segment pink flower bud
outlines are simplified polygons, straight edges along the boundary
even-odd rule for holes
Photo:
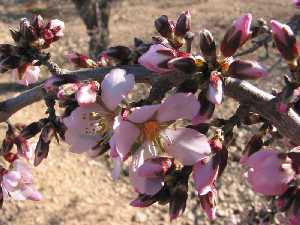
[[[142,55],[138,60],[138,62],[149,70],[158,73],[163,73],[170,72],[171,70],[167,65],[169,60],[170,60],[176,57],[176,51],[173,49],[165,46],[161,44],[153,44],[147,52]]]
[[[29,64],[27,64],[22,66],[17,69],[14,69],[12,72],[12,76],[15,81],[20,84],[25,85],[27,86],[36,82],[37,82],[40,74],[40,70],[39,66],[32,66]]]
[[[295,178],[295,172],[292,168],[292,163],[290,158],[285,155],[278,154],[275,150],[260,150],[249,157],[245,164],[250,168],[246,174],[247,180],[251,187],[253,191],[266,195],[270,196],[275,195],[280,195],[284,193],[288,188],[288,183]],[[272,179],[267,179],[267,177],[272,177]]]
[[[81,86],[79,89],[76,93],[76,99],[79,105],[82,106],[94,103],[96,102],[97,94],[98,89],[99,91],[99,86],[97,86],[95,82],[92,82],[86,85]]]
[[[148,178],[152,178],[157,177],[164,176],[172,165],[172,161],[170,158],[164,157],[155,157],[157,158],[152,158],[145,160],[145,162],[139,167],[137,171],[139,176],[145,177]]]
[[[245,14],[237,19],[233,24],[231,28],[228,30],[223,39],[221,43],[221,50],[222,54],[226,57],[229,57],[233,55],[239,47],[240,47],[250,38],[251,34],[250,28],[252,20],[252,15],[250,14]]]
[[[78,67],[81,68],[93,68],[97,67],[97,63],[93,60],[88,57],[88,56],[74,52],[67,54],[66,57],[68,59],[69,63],[73,64]]]
[[[236,60],[230,64],[228,71],[228,75],[232,77],[235,77],[241,79],[252,79],[263,78],[269,75],[268,74],[268,73],[266,69],[265,69],[260,65],[256,62],[247,60]]]
[[[200,34],[200,48],[203,55],[206,60],[209,61],[215,62],[217,57],[216,46],[216,44],[212,35],[210,31],[205,29],[206,30],[201,31]]]
[[[199,198],[201,206],[207,215],[210,220],[214,220],[216,217],[216,208],[217,192],[214,186],[213,185],[211,189],[207,194],[203,195],[199,195]]]
[[[215,71],[214,70],[211,74],[210,78],[209,87],[207,93],[207,98],[211,103],[216,104],[221,104],[223,96],[223,86],[221,78],[219,77]]]
[[[293,61],[295,59],[299,56],[299,47],[296,41],[296,39],[293,32],[289,26],[285,24],[283,24],[275,20],[271,20],[271,23],[273,38],[277,48],[281,54],[283,58],[284,58],[289,61]]]
[[[52,20],[50,20],[47,26],[53,33],[55,36],[55,37],[59,38],[63,37],[64,33],[64,27],[65,29],[64,23],[63,21],[56,19]]]

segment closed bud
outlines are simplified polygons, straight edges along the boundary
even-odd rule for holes
[[[216,46],[216,44],[212,35],[210,31],[208,30],[204,30],[200,32],[200,48],[203,55],[206,61],[211,62],[215,62],[217,57]]]
[[[281,23],[275,20],[271,20],[271,23],[273,38],[277,48],[281,54],[283,58],[292,63],[299,55],[299,47],[297,43],[296,38],[292,30],[288,25],[284,24]]]
[[[268,74],[268,73],[266,69],[265,69],[255,61],[243,60],[234,60],[230,65],[227,73],[228,73],[229,76],[238,78],[239,79],[254,79],[263,78],[269,75]]]
[[[187,32],[190,31],[191,27],[191,16],[190,11],[186,11],[180,15],[177,21],[175,28],[175,35],[182,37],[184,37]]]
[[[91,59],[87,56],[76,52],[73,52],[68,54],[67,53],[66,57],[70,63],[71,63],[80,68],[95,68],[97,67],[97,63],[93,60]]]
[[[42,30],[40,29],[44,28],[45,24],[44,25],[44,20],[41,15],[36,15],[38,16],[34,16],[34,18],[33,18],[31,23],[34,28],[38,30]]]
[[[168,62],[168,67],[171,69],[176,69],[182,71],[182,72],[191,74],[196,72],[196,63],[194,57],[190,56],[186,57],[178,57],[173,59],[169,61]]]
[[[172,161],[170,158],[164,157],[154,157],[156,158],[152,158],[145,160],[145,161],[138,169],[137,171],[138,175],[143,177],[150,178],[154,178],[158,177],[165,176],[168,171],[171,167],[172,165]]]
[[[154,24],[156,29],[163,37],[167,38],[171,38],[175,28],[174,23],[168,19],[169,18],[165,15],[163,15],[161,16],[155,20]]]
[[[240,47],[250,38],[251,34],[250,28],[252,19],[252,15],[250,14],[245,14],[237,19],[233,24],[231,28],[228,30],[223,39],[221,43],[221,51],[223,55],[223,56],[228,57],[233,56],[237,49]]]
[[[109,48],[105,51],[106,55],[113,58],[118,60],[119,62],[120,60],[120,64],[122,64],[126,65],[130,61],[131,51],[128,47],[124,46],[114,46]]]

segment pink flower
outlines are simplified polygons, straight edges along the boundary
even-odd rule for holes
[[[295,7],[299,8],[300,6],[300,1],[298,0],[293,0],[293,3]]]
[[[12,70],[12,74],[13,78],[17,83],[28,86],[30,84],[37,82],[40,74],[40,70],[39,66],[32,66],[27,64],[17,69]]]
[[[249,156],[249,158],[243,163],[249,167],[249,169],[246,175],[247,180],[251,187],[253,191],[266,195],[280,195],[284,193],[288,188],[289,182],[293,180],[295,176],[295,172],[292,168],[292,163],[290,158],[282,155],[273,150],[261,150]],[[272,179],[268,178],[272,177]]]
[[[245,14],[240,17],[234,22],[232,26],[227,32],[224,37],[222,42],[221,43],[221,50],[222,54],[226,57],[229,57],[233,55],[239,47],[240,47],[250,38],[251,34],[250,26],[251,26],[252,19],[252,15],[250,14]]]
[[[209,87],[207,93],[207,98],[211,103],[216,104],[220,104],[222,103],[223,93],[223,84],[221,78],[217,75],[215,71],[214,70],[211,74],[210,78]]]
[[[30,169],[22,160],[18,159],[12,163],[12,169],[3,175],[1,185],[4,197],[4,199],[9,199],[11,198],[17,200],[25,200],[27,199],[37,201],[41,200],[42,198],[41,194],[32,186],[33,182],[33,178]]]
[[[299,56],[299,47],[297,43],[296,39],[292,30],[288,25],[284,24],[281,23],[275,20],[271,20],[271,23],[273,38],[277,48],[281,54],[283,58],[284,58],[289,61],[293,61],[295,59]]]
[[[114,122],[115,112],[116,108],[128,93],[134,87],[134,78],[131,74],[126,74],[126,71],[119,69],[115,69],[108,73],[104,78],[101,84],[101,97],[103,105],[96,103],[92,103],[80,106],[73,111],[70,116],[63,119],[63,121],[67,128],[65,135],[66,142],[71,145],[70,151],[77,153],[81,153],[86,152],[91,155],[95,155],[96,148],[94,149],[103,138],[107,138],[106,134],[111,130]],[[77,101],[79,98],[81,103],[86,102],[86,99],[91,100],[90,96],[87,94],[88,98],[84,98],[86,93],[81,93],[81,96],[77,96]]]
[[[266,69],[265,69],[260,65],[257,62],[245,60],[234,60],[230,65],[228,71],[228,75],[232,77],[235,77],[241,79],[252,79],[263,78],[269,75],[268,74],[268,73]]]
[[[191,120],[197,113],[200,107],[199,103],[193,94],[178,93],[167,98],[162,104],[156,105],[148,105],[132,109],[132,111],[125,120],[118,120],[118,124],[115,128],[110,144],[112,151],[116,154],[123,160],[126,160],[135,143],[137,150],[133,157],[130,176],[133,184],[139,193],[148,194],[152,195],[159,191],[162,186],[162,178],[148,178],[145,174],[141,174],[139,167],[143,165],[146,159],[154,158],[158,156],[159,152],[164,151],[185,165],[193,165],[200,160],[205,157],[210,153],[210,148],[206,136],[190,128],[172,128],[171,124],[178,119],[184,119]],[[153,183],[155,180],[155,184],[152,184],[153,189],[149,190],[148,182]]]
[[[169,47],[167,47],[162,44],[153,44],[155,45],[151,45],[150,49],[145,53],[138,59],[138,62],[149,70],[158,73],[164,73],[172,71],[172,69],[168,68],[167,63],[168,65],[168,61],[176,57],[177,55],[176,50]]]
[[[47,26],[48,26],[49,29],[54,33],[55,37],[63,37],[64,35],[64,27],[65,29],[64,23],[63,21],[56,19],[52,19],[54,20],[50,20]]]
[[[99,87],[96,82],[90,82],[87,84],[82,85],[76,93],[76,99],[80,107],[81,106],[85,106],[89,104],[95,103],[97,98],[97,93],[99,89]]]

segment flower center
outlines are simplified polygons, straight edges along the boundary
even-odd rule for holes
[[[82,119],[84,120],[88,120],[87,123],[88,123],[84,130],[85,134],[89,135],[96,136],[100,135],[101,136],[105,134],[108,131],[109,127],[109,123],[108,118],[101,114],[101,113],[96,112],[92,112],[88,114],[89,115],[83,114]]]
[[[143,131],[146,138],[146,139],[150,140],[153,140],[159,135],[160,127],[157,121],[149,121],[145,123],[144,124]]]

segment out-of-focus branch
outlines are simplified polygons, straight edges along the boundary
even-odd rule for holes
[[[225,95],[229,96],[237,101],[241,104],[248,106],[250,110],[259,114],[276,126],[281,134],[291,139],[296,144],[300,144],[300,139],[298,138],[300,135],[300,118],[294,110],[290,109],[288,114],[282,114],[276,111],[275,102],[275,96],[267,93],[257,88],[248,82],[233,78],[225,78]],[[42,89],[42,84],[32,89],[24,92],[18,96],[0,103],[0,122],[4,122],[13,114],[24,107],[42,99],[43,98]],[[167,79],[175,85],[177,85],[185,80],[189,75],[184,74],[179,72],[175,72],[161,76],[154,74],[138,64],[133,66],[120,66],[119,68],[125,69],[129,73],[134,74],[136,82],[144,82],[152,84],[156,82],[160,79]],[[97,80],[101,82],[103,78],[113,67],[106,68],[90,69],[66,72],[62,75],[69,76],[82,80],[91,79]]]
[[[109,42],[109,19],[112,1],[113,0],[72,0],[76,7],[79,14],[86,26],[89,37],[90,35],[89,49],[89,53],[92,58],[96,58],[101,51],[107,49]]]

